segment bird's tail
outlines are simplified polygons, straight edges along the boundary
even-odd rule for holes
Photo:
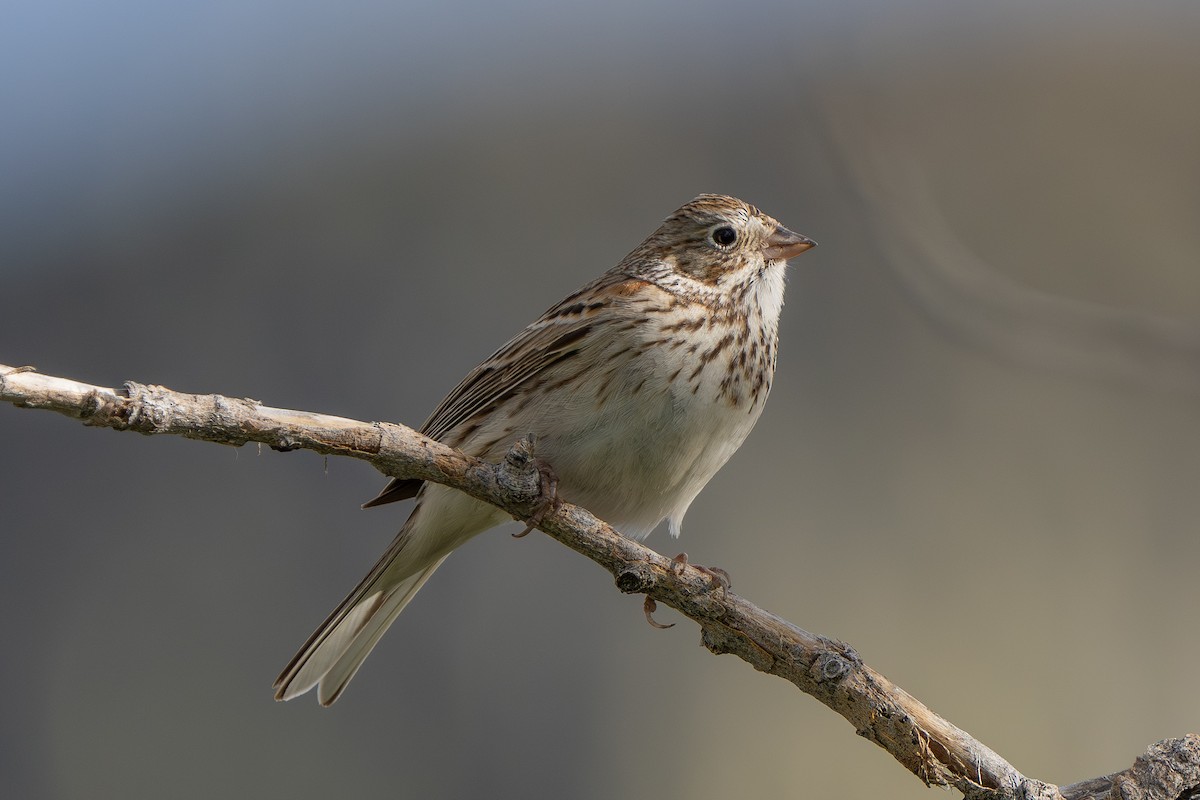
[[[327,707],[336,700],[387,629],[447,556],[443,555],[431,564],[396,582],[388,578],[404,544],[402,535],[359,586],[338,607],[309,639],[274,682],[276,700],[289,700],[318,686],[318,701]]]

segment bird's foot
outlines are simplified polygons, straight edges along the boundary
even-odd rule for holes
[[[710,590],[720,589],[723,593],[731,588],[731,577],[726,570],[716,567],[708,567],[690,563],[686,552],[682,552],[671,559],[671,571],[681,574],[684,566],[690,566],[708,576],[711,582]]]
[[[539,475],[539,496],[531,516],[525,520],[526,528],[520,532],[512,534],[513,538],[522,538],[538,527],[548,514],[555,512],[562,506],[562,500],[557,496],[558,479],[557,475],[548,463],[535,457],[532,462]]]
[[[690,563],[686,553],[680,553],[671,559],[669,569],[676,574],[682,574],[684,566],[690,566],[709,577],[710,581],[709,591],[719,590],[723,593],[728,591],[731,586],[731,579],[729,573],[724,569],[699,565]],[[654,599],[647,595],[643,605],[643,609],[647,622],[655,628],[664,629],[673,627],[675,623],[661,624],[652,617],[658,606]]]

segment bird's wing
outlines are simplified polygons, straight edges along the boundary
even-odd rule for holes
[[[646,282],[616,272],[610,272],[558,303],[476,367],[447,395],[422,426],[420,433],[453,446],[462,446],[464,438],[475,429],[470,423],[473,418],[492,409],[516,392],[529,380],[557,364],[577,354],[604,324],[599,319],[599,311],[616,301],[625,299]],[[422,482],[414,479],[393,479],[377,497],[365,504],[364,509],[416,496]]]

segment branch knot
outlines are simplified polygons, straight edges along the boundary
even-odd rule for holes
[[[563,504],[557,493],[558,479],[550,465],[534,456],[536,436],[531,432],[514,443],[500,464],[493,469],[500,495],[522,510],[513,516],[527,524],[522,532],[513,534],[514,538],[521,538],[540,526],[547,516],[557,512]]]
[[[655,576],[647,564],[635,564],[621,570],[617,575],[615,583],[620,591],[627,594],[633,594],[644,593],[655,585]]]
[[[824,653],[813,662],[812,673],[817,682],[836,682],[846,677],[851,672],[852,666],[849,660],[836,653]]]
[[[154,387],[137,383],[132,381],[126,381],[123,388],[128,401],[115,411],[124,428],[147,434],[154,433],[168,422],[169,414],[157,395],[161,393],[161,387]],[[156,388],[160,389],[159,393],[154,392]]]

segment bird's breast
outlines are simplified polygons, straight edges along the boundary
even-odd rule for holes
[[[705,320],[699,328],[685,318],[662,324],[622,358],[597,359],[597,366],[581,377],[573,391],[545,409],[542,428],[557,435],[539,435],[543,454],[559,474],[562,496],[593,511],[629,535],[642,537],[663,519],[686,505],[738,448],[756,422],[769,391],[774,364],[774,330]]]

